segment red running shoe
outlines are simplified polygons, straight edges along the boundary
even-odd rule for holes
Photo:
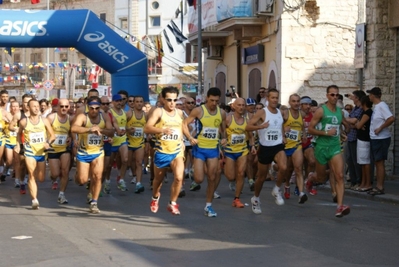
[[[160,193],[157,199],[152,198],[152,200],[150,204],[150,208],[153,213],[156,213],[158,211],[159,205]]]
[[[338,207],[335,214],[336,217],[340,218],[344,216],[349,214],[350,212],[350,207],[345,205],[342,205]]]
[[[180,212],[178,208],[179,206],[178,204],[172,205],[174,204],[168,204],[167,210],[173,214],[174,215],[180,215]]]
[[[58,188],[58,182],[56,181],[55,180],[52,184],[52,190],[57,190]]]
[[[26,186],[23,182],[20,186],[20,194],[26,194]]]
[[[285,199],[289,199],[290,197],[290,187],[285,187],[284,195]]]

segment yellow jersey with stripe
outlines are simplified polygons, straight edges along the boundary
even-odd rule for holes
[[[4,138],[5,138],[5,134],[6,124],[3,117],[3,111],[2,113],[0,109],[0,140]]]
[[[245,130],[245,129],[247,125],[247,120],[244,116],[242,124],[238,124],[235,119],[233,114],[232,119],[230,125],[226,128],[227,138],[227,144],[225,148],[224,147],[225,152],[232,153],[240,153],[246,151],[247,151],[248,147],[247,144],[248,136]]]
[[[67,118],[65,122],[60,122],[59,118],[57,113],[55,113],[55,117],[53,122],[52,125],[56,139],[55,140],[52,144],[52,148],[55,150],[48,153],[56,153],[65,152],[67,149],[67,141],[71,126],[70,123],[69,115],[67,115]]]
[[[170,128],[172,131],[172,133],[168,135],[164,134],[157,134],[156,137],[155,150],[165,154],[175,154],[181,152],[183,147],[182,132],[182,125],[183,119],[175,109],[174,111],[174,115],[168,115],[164,108],[160,108],[162,109],[162,113],[161,117],[159,121],[154,127],[161,128]]]
[[[219,141],[219,129],[222,122],[222,117],[221,112],[218,106],[214,115],[210,114],[207,108],[203,104],[201,107],[203,111],[203,116],[199,119],[196,120],[196,128],[198,133],[196,137],[198,140],[198,147],[203,148],[217,148]]]
[[[119,126],[120,130],[125,130],[126,128],[127,119],[125,111],[121,110],[122,114],[119,114],[111,108],[110,110],[116,121],[118,126]],[[118,136],[116,132],[113,138],[112,146],[120,146],[124,143],[126,143],[127,139],[126,134],[122,136]]]
[[[17,144],[17,134],[19,130],[19,128],[17,127],[15,127],[15,131],[10,131],[8,127],[9,127],[9,123],[5,123],[5,128],[4,132],[6,137],[6,144],[11,145],[13,146]]]
[[[103,154],[103,137],[102,135],[98,135],[88,132],[87,133],[79,134],[79,143],[78,154],[83,156],[86,155],[94,155]],[[100,129],[104,129],[106,124],[102,113],[99,113],[100,120],[99,123],[93,123],[90,119],[88,115],[86,113],[86,122],[85,127],[87,128],[91,128],[94,124],[98,126]]]
[[[37,124],[33,124],[30,119],[30,117],[26,118],[27,123],[25,128],[23,132],[24,140],[25,156],[31,156],[29,157],[40,156],[45,156],[45,150],[44,145],[47,140],[47,135],[45,125],[43,120],[40,116]]]
[[[135,128],[135,129],[134,133],[130,134],[127,135],[128,145],[130,147],[135,148],[139,148],[144,147],[144,127],[146,123],[146,120],[144,112],[141,113],[141,117],[137,118],[135,113],[134,110],[132,116],[130,119],[127,123],[127,128]]]
[[[295,119],[292,115],[289,109],[288,112],[288,117],[287,121],[284,122],[284,127],[290,126],[290,131],[285,133],[286,139],[285,149],[295,148],[301,145],[302,139],[301,141],[302,135],[303,125],[303,121],[301,113],[299,112],[298,118]]]

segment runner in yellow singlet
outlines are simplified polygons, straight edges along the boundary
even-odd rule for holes
[[[20,156],[14,153],[14,148],[17,144],[17,138],[18,128],[14,129],[11,132],[10,128],[10,124],[12,123],[8,123],[6,129],[5,128],[6,138],[5,151],[6,165],[5,169],[2,174],[7,174],[8,170],[12,165],[15,172],[16,171],[22,166],[20,166],[15,163],[19,163],[17,159]],[[11,120],[20,110],[20,106],[18,102],[16,101],[15,101],[10,104],[10,112]],[[20,188],[20,183],[19,179],[15,179],[15,188]]]
[[[218,107],[218,103],[220,99],[221,93],[219,88],[213,87],[208,90],[205,104],[192,110],[188,117],[183,121],[183,129],[184,133],[189,139],[193,147],[194,167],[194,179],[197,184],[203,183],[204,177],[204,165],[206,163],[208,183],[206,195],[206,204],[204,210],[205,216],[212,217],[216,217],[217,213],[212,209],[212,202],[216,188],[215,178],[216,178],[219,161],[219,139],[221,135],[220,143],[223,147],[226,143],[225,124],[226,116],[225,112]],[[191,136],[188,125],[195,120],[196,122],[197,135],[195,137]]]
[[[54,131],[56,138],[52,146],[54,150],[53,151],[49,151],[48,155],[51,179],[55,182],[58,177],[60,177],[60,189],[58,197],[58,203],[63,204],[67,204],[68,200],[66,199],[64,194],[68,184],[69,178],[69,171],[71,158],[71,154],[67,148],[71,141],[71,135],[70,130],[71,126],[68,111],[70,107],[68,99],[60,99],[58,109],[56,113],[53,113],[47,116],[46,120],[47,119],[51,125]]]
[[[139,96],[135,96],[133,104],[133,109],[127,112],[127,134],[129,154],[129,158],[128,162],[130,163],[131,170],[135,170],[135,174],[132,175],[136,177],[136,184],[135,193],[140,193],[144,191],[144,187],[141,182],[142,182],[142,164],[144,157],[144,149],[145,145],[144,134],[144,127],[148,118],[143,110],[143,103],[144,105],[143,97]]]
[[[181,214],[176,203],[182,184],[184,169],[184,151],[182,125],[183,117],[182,111],[176,108],[176,103],[178,99],[178,92],[177,88],[171,87],[167,87],[162,90],[162,97],[163,107],[155,109],[150,115],[144,129],[145,134],[152,134],[156,136],[154,159],[154,169],[155,175],[153,183],[153,195],[150,207],[151,211],[155,213],[158,211],[160,194],[160,190],[167,168],[171,168],[174,175],[174,179],[171,187],[170,200],[167,209],[174,215]]]
[[[22,119],[19,123],[19,128],[17,138],[17,143],[22,144],[22,134],[24,139],[23,143],[26,166],[29,175],[28,182],[29,191],[32,198],[32,209],[39,209],[39,202],[37,199],[37,188],[36,179],[43,183],[45,176],[45,157],[46,153],[45,150],[48,150],[55,139],[55,136],[52,128],[49,122],[40,116],[40,106],[38,101],[34,99],[30,99],[28,104],[29,110],[29,116]],[[20,150],[20,146],[16,145],[13,150],[18,154]]]
[[[79,134],[79,146],[77,156],[77,171],[78,175],[75,177],[77,184],[83,184],[87,182],[89,177],[89,171],[91,174],[91,184],[90,189],[92,197],[90,204],[90,213],[99,213],[100,211],[97,205],[98,198],[101,190],[101,180],[104,166],[103,135],[113,136],[114,132],[109,116],[104,116],[100,111],[101,102],[99,97],[93,96],[88,99],[87,103],[89,108],[89,112],[85,114],[79,114],[76,119],[71,128],[72,134]]]

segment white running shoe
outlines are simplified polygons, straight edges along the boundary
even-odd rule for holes
[[[280,188],[276,188],[276,187],[272,190],[272,194],[275,198],[275,203],[278,205],[284,205],[284,198],[283,200]]]
[[[260,201],[255,200],[255,197],[252,197],[251,199],[252,207],[252,211],[256,214],[260,214],[262,213],[260,205],[261,204]]]

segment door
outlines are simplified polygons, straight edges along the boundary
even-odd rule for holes
[[[256,69],[251,70],[249,74],[248,87],[248,91],[247,93],[248,97],[255,99],[256,99],[256,95],[258,94],[259,89],[261,86],[261,73],[259,69],[255,68]]]
[[[221,72],[220,72],[216,75],[215,84],[216,82],[216,87],[220,89],[221,90],[221,94],[220,103],[225,103],[226,105],[226,99],[225,95],[226,91],[226,77],[225,73]]]

